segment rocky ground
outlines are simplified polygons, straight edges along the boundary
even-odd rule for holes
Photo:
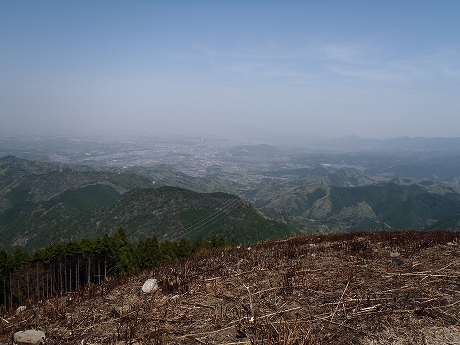
[[[91,286],[79,292],[31,305],[19,312],[11,311],[0,318],[0,342],[9,342],[15,332],[30,329],[45,331],[47,344],[370,344],[460,344],[460,232],[400,233],[385,233],[296,237],[288,240],[262,243],[250,247],[230,248],[127,277],[108,281],[99,286]],[[157,278],[160,288],[149,293],[141,293],[141,287],[148,278]]]

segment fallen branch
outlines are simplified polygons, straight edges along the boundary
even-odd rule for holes
[[[252,298],[249,288],[248,286],[247,288],[247,286],[243,284],[243,286],[247,289],[249,297],[250,307],[251,314],[251,318],[254,319],[254,314]]]
[[[330,322],[331,321],[332,321],[339,307],[340,303],[342,300],[344,296],[346,291],[348,288],[350,281],[349,279],[338,302],[337,301],[337,305],[332,315],[331,316]]]

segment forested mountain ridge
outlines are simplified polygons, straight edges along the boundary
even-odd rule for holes
[[[154,234],[161,240],[176,240],[183,236],[193,241],[200,237],[209,238],[216,233],[243,243],[287,236],[294,233],[293,226],[306,233],[322,233],[352,231],[371,231],[385,229],[454,229],[460,226],[460,195],[457,189],[430,181],[404,177],[381,181],[364,174],[358,169],[340,169],[330,166],[273,170],[257,181],[232,181],[211,175],[193,177],[161,165],[149,167],[111,168],[104,171],[82,166],[68,167],[25,160],[13,157],[2,157],[0,161],[0,249],[19,245],[31,250],[53,243],[87,237],[92,238],[112,233],[120,227],[124,227],[130,240],[135,242]],[[276,223],[262,216],[248,201],[263,213],[284,224]],[[168,184],[195,190],[195,192],[182,188],[161,187]],[[218,191],[222,192],[201,194],[196,192]],[[243,197],[222,193],[230,191]]]
[[[151,181],[144,177],[131,173],[114,173],[96,170],[82,166],[71,167],[63,167],[59,165],[27,160],[11,156],[0,157],[0,213],[10,208],[25,202],[37,202],[49,200],[65,191],[90,185],[102,184],[110,186],[116,190],[121,194],[133,188],[152,187]]]
[[[293,227],[268,219],[247,202],[237,196],[221,192],[211,193],[199,193],[176,187],[163,186],[155,189],[136,189],[126,193],[120,200],[108,207],[95,211],[91,224],[104,232],[110,232],[120,227],[124,227],[129,238],[136,242],[148,236],[156,235],[159,240],[179,240],[184,237],[192,241],[200,238],[208,239],[215,235],[220,235],[230,240],[234,238],[237,242],[248,243],[273,238],[281,238],[299,233]]]
[[[223,193],[201,194],[179,188],[166,187],[146,188],[153,186],[150,180],[137,174],[93,170],[85,167],[72,168],[25,160],[13,157],[2,157],[0,161],[0,195],[2,207],[0,211],[0,234],[2,238],[0,248],[8,249],[18,245],[30,250],[39,248],[49,244],[88,237],[92,238],[116,231],[121,226],[125,227],[130,240],[136,242],[149,236],[156,235],[162,239],[173,239],[178,240],[183,236],[195,241],[198,237],[209,238],[219,233],[230,239],[234,238],[240,242],[251,242],[272,238],[283,237],[297,233],[292,227],[267,219],[246,202],[238,197]]]
[[[298,233],[293,227],[268,219],[241,198],[225,193],[198,193],[176,187],[169,187],[134,189],[120,196],[112,186],[96,185],[65,192],[49,201],[23,204],[21,208],[13,208],[0,215],[0,233],[2,237],[1,248],[9,248],[15,245],[20,245],[30,250],[39,248],[52,243],[80,239],[87,237],[92,238],[112,233],[120,227],[126,228],[128,238],[136,243],[141,240],[154,235],[163,240],[179,240],[183,237],[193,241],[199,238],[208,239],[215,235],[221,235],[229,240],[233,239],[243,243],[253,242],[273,238],[279,238],[293,235]]]
[[[236,195],[241,187],[240,183],[216,176],[191,176],[179,171],[178,171],[171,166],[163,164],[159,164],[154,166],[131,166],[125,169],[116,168],[112,170],[119,172],[130,172],[148,178],[156,186],[174,186],[198,192],[210,193],[213,192],[224,192]],[[212,166],[208,169],[212,172]]]
[[[22,246],[26,249],[31,250],[53,243],[88,237],[92,238],[116,231],[121,226],[125,227],[130,240],[136,242],[149,236],[156,235],[161,239],[170,239],[179,240],[182,236],[192,240],[202,237],[206,239],[218,234],[244,243],[283,237],[297,233],[292,227],[268,219],[241,198],[226,193],[201,194],[180,188],[160,187],[165,181],[158,183],[140,175],[132,173],[101,171],[83,167],[61,167],[57,165],[26,160],[9,156],[0,158],[0,197],[1,201],[0,216],[0,234],[2,238],[0,248],[8,249],[14,246]],[[181,176],[175,176],[173,172],[164,171],[162,176],[175,181],[181,181]],[[186,185],[193,183],[193,178],[183,180]]]
[[[439,229],[457,229],[460,224],[460,194],[453,188],[443,187],[433,183],[415,183],[410,179],[396,179],[392,182],[375,184],[366,186],[350,187],[324,186],[302,186],[294,187],[270,198],[256,199],[255,204],[266,214],[276,219],[282,219],[287,222],[306,232],[372,231],[386,229],[416,229],[420,230]],[[253,198],[258,198],[256,193]],[[402,183],[407,180],[407,184]]]

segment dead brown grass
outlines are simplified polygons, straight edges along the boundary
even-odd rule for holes
[[[231,248],[128,277],[106,282],[98,286],[93,286],[74,294],[41,302],[16,316],[13,312],[1,317],[0,341],[8,341],[15,331],[31,328],[45,330],[49,344],[212,344],[411,344],[460,344],[460,245],[458,232],[408,232],[392,233],[384,232],[371,234],[345,234],[325,236],[307,236],[281,241],[262,243],[251,247]],[[151,294],[140,294],[140,288],[145,280],[152,276],[162,281],[161,289]]]

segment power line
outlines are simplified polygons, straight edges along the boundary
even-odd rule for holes
[[[170,236],[169,239],[173,241],[191,234],[196,232],[201,229],[227,216],[244,205],[243,201],[238,197],[234,197],[225,203],[220,207],[203,216],[192,224],[187,227],[173,236]]]

